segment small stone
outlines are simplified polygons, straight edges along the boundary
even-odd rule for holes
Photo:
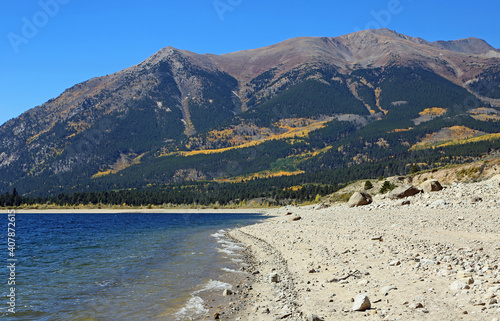
[[[225,289],[223,292],[223,296],[228,296],[233,294],[233,292],[229,289]]]
[[[389,266],[398,266],[402,263],[398,260],[396,260],[391,262],[390,261]]]
[[[307,318],[307,321],[324,321],[324,319],[314,314],[310,314]]]
[[[362,294],[355,296],[354,302],[352,308],[352,310],[357,311],[364,311],[371,308],[371,304],[369,299],[368,296]]]
[[[438,199],[440,200],[437,200],[430,204],[430,207],[433,208],[444,206],[448,205],[448,202],[442,199]]]
[[[466,278],[464,281],[469,285],[474,284],[474,280],[471,276],[470,278]]]
[[[427,259],[421,259],[420,261],[421,265],[435,265],[436,263],[435,261]]]
[[[480,197],[476,197],[478,196],[474,197],[471,199],[471,203],[476,203],[481,202],[484,200]]]
[[[422,303],[415,303],[413,307],[415,309],[419,309],[424,307]]]
[[[380,291],[380,294],[386,296],[388,295],[391,290],[397,290],[397,287],[395,286],[385,286],[387,287],[383,287]]]
[[[290,222],[295,221],[301,220],[301,217],[297,215],[295,216],[293,216],[289,218],[289,220]]]
[[[270,283],[277,283],[279,281],[279,277],[277,273],[272,273],[269,275],[269,279]]]
[[[214,313],[214,318],[215,320],[219,320],[220,318],[220,314],[218,313]]]
[[[285,319],[292,315],[292,313],[285,313],[280,316],[278,316],[278,319]]]
[[[470,287],[468,284],[461,280],[458,280],[454,282],[450,285],[450,290],[455,291],[463,290],[466,289],[470,289]]]

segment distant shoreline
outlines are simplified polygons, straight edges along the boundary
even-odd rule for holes
[[[256,209],[46,209],[42,210],[38,209],[14,209],[16,214],[131,214],[135,213],[140,214],[252,214],[256,213],[263,214],[269,214],[268,210],[260,208]],[[7,214],[9,210],[5,209],[0,210],[0,214]]]

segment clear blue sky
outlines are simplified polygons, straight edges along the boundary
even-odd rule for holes
[[[169,46],[201,53],[213,53],[218,54],[270,45],[296,36],[337,36],[368,28],[386,27],[411,36],[418,36],[430,41],[458,39],[473,36],[484,39],[496,48],[500,48],[500,2],[491,0],[468,1],[458,0],[353,0],[349,1],[319,0],[304,1],[292,0],[142,0],[101,1],[93,0],[28,0],[24,1],[4,0],[0,14],[0,124],[62,93],[66,88],[93,77],[109,74],[141,62],[161,48]]]

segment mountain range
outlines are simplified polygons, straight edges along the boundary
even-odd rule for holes
[[[139,64],[113,74],[94,78],[69,88],[59,96],[0,126],[0,193],[15,187],[24,194],[33,196],[86,191],[118,190],[187,185],[196,182],[234,183],[276,177],[303,177],[299,182],[312,184],[328,177],[348,181],[369,170],[372,176],[406,173],[413,164],[423,169],[480,158],[493,153],[500,147],[500,51],[478,38],[432,42],[404,35],[388,29],[362,31],[337,37],[307,37],[295,38],[267,47],[219,55],[195,53],[167,46]]]

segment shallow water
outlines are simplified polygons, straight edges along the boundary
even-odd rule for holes
[[[218,278],[221,274],[237,270],[238,253],[243,248],[223,238],[225,229],[252,223],[262,218],[256,214],[37,214],[16,214],[16,254],[18,259],[16,273],[16,314],[7,314],[8,269],[4,268],[0,270],[1,293],[5,303],[0,303],[0,313],[5,319],[22,320],[164,320],[186,319],[193,314],[203,311],[200,300],[196,293],[205,289],[228,288]],[[5,262],[7,258],[6,238],[2,237],[0,243],[5,259],[0,258]],[[7,222],[6,215],[2,215],[3,221]]]

